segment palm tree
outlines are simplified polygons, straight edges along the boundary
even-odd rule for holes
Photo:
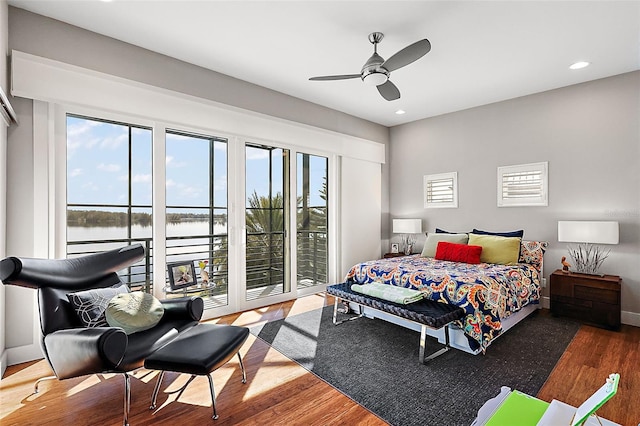
[[[251,288],[282,283],[284,279],[284,203],[283,195],[279,192],[273,197],[260,196],[254,191],[248,199],[249,206],[247,207],[245,217],[247,233],[246,266],[247,270],[247,287]]]
[[[307,283],[307,285],[314,285],[322,282],[326,282],[327,261],[327,179],[324,175],[322,187],[319,196],[325,202],[315,206],[309,206],[309,187],[303,184],[303,196],[298,198],[298,221],[297,225],[298,263],[298,279],[299,283]]]

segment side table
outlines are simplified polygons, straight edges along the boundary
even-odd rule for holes
[[[550,275],[550,295],[551,311],[553,315],[572,317],[593,325],[610,329],[619,329],[621,322],[621,305],[620,301],[621,289],[621,277],[613,275],[600,276],[568,272],[557,270]]]

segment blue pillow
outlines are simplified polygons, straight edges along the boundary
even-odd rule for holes
[[[444,230],[439,228],[435,228],[435,233],[452,234],[460,234],[460,232],[452,232]]]
[[[489,235],[507,237],[516,237],[523,238],[524,232],[524,230],[511,231],[507,232],[494,232],[479,230],[474,228],[472,232],[473,234],[480,235]]]

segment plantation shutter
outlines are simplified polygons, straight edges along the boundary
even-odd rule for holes
[[[547,162],[539,163],[512,166],[498,167],[498,207],[511,206],[544,206],[548,205],[547,189],[548,188],[547,169]]]

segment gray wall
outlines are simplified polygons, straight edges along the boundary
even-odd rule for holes
[[[640,319],[640,215],[640,71],[630,73],[405,124],[391,129],[390,156],[390,216],[423,218],[423,228],[430,232],[436,227],[454,231],[469,231],[474,227],[488,230],[503,231],[525,228],[525,239],[549,241],[550,247],[545,257],[545,276],[560,267],[560,258],[567,253],[565,244],[557,242],[557,220],[617,220],[620,224],[620,245],[611,246],[611,254],[600,271],[623,277],[622,307],[628,321]],[[500,208],[496,206],[497,166],[549,161],[549,207],[520,207]],[[458,171],[459,209],[423,209],[422,175]]]

